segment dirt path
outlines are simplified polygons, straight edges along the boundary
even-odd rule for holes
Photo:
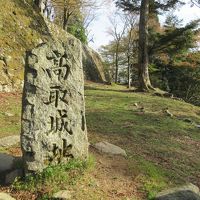
[[[91,147],[89,152],[96,158],[96,163],[94,168],[89,174],[85,176],[84,180],[78,183],[77,188],[74,192],[75,194],[74,199],[77,200],[139,200],[146,199],[143,192],[139,190],[140,187],[138,179],[131,171],[127,159],[121,156],[116,156],[100,153]]]
[[[95,150],[91,147],[90,152],[96,159],[95,166],[91,171],[84,175],[82,179],[73,186],[69,186],[71,192],[72,190],[73,199],[82,200],[134,200],[138,200],[145,199],[142,192],[138,192],[139,184],[137,181],[137,177],[130,173],[129,167],[127,159],[121,156],[116,156],[105,154],[100,153]],[[11,189],[13,187],[0,187],[0,191],[6,192],[11,194],[17,200],[35,200],[36,196],[28,192],[17,192]],[[20,148],[18,147],[10,148],[9,153],[13,155],[17,156],[21,155]]]

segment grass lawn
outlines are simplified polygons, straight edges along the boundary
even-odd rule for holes
[[[0,93],[0,138],[2,137],[19,134],[20,132],[20,128],[21,106],[21,96],[20,94],[4,93]]]
[[[130,92],[123,86],[109,86],[91,83],[86,83],[85,89],[86,103],[86,113],[89,142],[93,144],[99,141],[107,141],[117,145],[123,148],[127,151],[128,157],[126,161],[130,179],[137,185],[137,193],[141,193],[146,195],[145,199],[150,199],[159,191],[166,188],[185,183],[190,182],[200,187],[200,130],[194,124],[200,124],[200,108],[184,102],[156,96],[149,94]],[[20,95],[7,95],[1,94],[0,99],[0,137],[20,133],[20,116],[21,104]],[[103,195],[103,199],[127,199],[125,198],[107,198],[108,194],[98,187],[94,189],[93,184],[85,190],[88,196],[94,196],[94,193],[98,194],[96,199],[101,199],[100,196]],[[90,181],[89,185],[95,181],[103,181],[98,180],[98,171],[94,173],[90,172],[87,177],[78,182],[79,186],[86,183],[86,179]],[[165,112],[166,108],[174,115],[171,117]],[[5,114],[5,112],[15,114],[11,118]],[[130,199],[143,199],[138,197],[133,197]],[[99,173],[104,173],[104,171],[100,169]],[[107,176],[102,176],[105,180]],[[79,190],[78,195],[82,195]]]
[[[176,184],[183,184],[189,182],[200,186],[200,131],[195,125],[195,123],[200,124],[200,108],[180,101],[155,96],[148,94],[129,92],[124,88],[118,87],[102,86],[94,84],[86,85],[86,111],[89,139],[91,143],[104,140],[109,141],[125,149],[128,153],[128,157],[130,169],[141,182],[150,199],[157,192],[163,188],[166,188]],[[164,111],[167,108],[173,115],[173,117],[168,116]],[[142,111],[140,107],[144,108]],[[192,123],[188,122],[190,119]],[[138,107],[135,106],[137,103]]]

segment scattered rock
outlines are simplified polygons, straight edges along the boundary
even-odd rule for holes
[[[70,191],[66,190],[62,190],[58,192],[53,195],[53,199],[65,200],[70,199],[72,198],[71,193]]]
[[[192,123],[193,121],[189,118],[185,118],[184,121],[188,123]]]
[[[138,106],[139,108],[138,103],[134,103],[134,106],[138,108]]]
[[[93,145],[93,147],[101,152],[102,152],[114,155],[121,155],[126,157],[127,156],[126,151],[119,147],[110,143],[106,142],[98,142],[100,143],[95,143],[97,144]]]
[[[14,182],[17,177],[19,177],[23,176],[23,170],[21,169],[15,169],[15,170],[7,174],[6,174],[4,183],[7,184],[5,185],[12,184]]]
[[[6,137],[0,139],[0,147],[9,147],[14,145],[20,142],[20,136],[18,135],[15,135]]]
[[[145,107],[141,105],[137,104],[139,103],[134,103],[134,105],[138,110],[139,111],[143,113],[145,112]]]
[[[0,173],[7,171],[12,170],[14,161],[16,159],[12,156],[7,154],[0,154]]]
[[[197,128],[200,128],[200,125],[196,125]]]
[[[190,184],[177,188],[170,189],[162,192],[158,194],[155,200],[200,200],[199,189],[198,187],[192,184]]]
[[[0,200],[16,200],[8,194],[4,193],[0,193]]]
[[[13,117],[14,115],[14,114],[7,112],[6,112],[3,114],[9,117]]]
[[[168,109],[167,107],[165,110],[164,108],[164,113],[168,114],[167,115],[167,116],[172,117],[173,117],[173,115]]]

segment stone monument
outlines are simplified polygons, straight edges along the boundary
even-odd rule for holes
[[[84,79],[82,65],[82,59],[81,44],[77,39],[70,37],[64,42],[57,42],[55,41],[41,44],[30,52],[27,52],[26,58],[25,75],[23,96],[22,105],[22,120],[21,143],[25,168],[25,172],[32,172],[41,171],[49,165],[51,165],[68,162],[69,158],[78,158],[83,159],[87,158],[88,150],[87,130],[85,116],[84,89]]]

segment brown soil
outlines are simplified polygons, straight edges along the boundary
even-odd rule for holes
[[[76,186],[69,186],[70,190],[72,191],[73,199],[82,200],[93,200],[88,196],[96,193],[100,194],[94,199],[111,200],[126,200],[133,199],[137,197],[137,200],[144,199],[144,194],[138,190],[139,184],[137,181],[137,177],[130,173],[129,167],[127,159],[121,156],[116,156],[105,154],[100,153],[95,150],[92,147],[89,152],[95,156],[96,162],[95,166],[89,173],[84,175],[83,179],[77,182]],[[0,187],[0,192],[4,192],[9,193],[17,200],[36,200],[38,195],[27,191],[16,191],[11,187]],[[19,147],[14,147],[9,149],[10,154],[17,156],[21,156],[21,152]],[[95,185],[92,187],[88,184],[88,180],[92,180],[95,181]],[[42,193],[44,194],[49,191],[43,191]]]
[[[116,156],[100,153],[93,149],[89,150],[95,155],[96,161],[96,165],[95,169],[92,173],[91,175],[97,180],[98,184],[98,186],[103,193],[106,194],[106,199],[112,200],[112,199],[116,200],[127,199],[132,199],[133,197],[137,197],[137,199],[143,199],[144,195],[143,193],[138,190],[140,186],[137,180],[138,176],[135,176],[131,171],[128,164],[128,160],[125,158],[121,156]]]

